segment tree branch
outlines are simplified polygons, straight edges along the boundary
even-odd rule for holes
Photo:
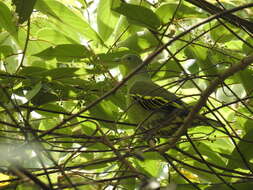
[[[206,103],[207,100],[210,95],[218,86],[219,85],[224,82],[224,80],[233,75],[237,72],[244,69],[252,63],[253,63],[253,53],[245,58],[239,63],[231,67],[227,70],[222,73],[208,86],[208,88],[201,93],[201,97],[198,102],[192,109],[185,119],[184,122],[176,132],[174,136],[173,138],[172,136],[170,143],[158,148],[161,151],[166,151],[170,148],[174,146],[181,136],[184,135],[187,130],[191,125],[194,118],[200,110]]]

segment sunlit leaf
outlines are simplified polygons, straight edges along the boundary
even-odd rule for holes
[[[101,42],[100,38],[97,34],[92,28],[84,19],[80,17],[59,1],[53,0],[41,0],[36,2],[35,8],[45,14],[51,17],[57,21],[57,26],[66,28],[67,29],[71,31],[73,30],[77,33],[78,33],[84,37],[89,39],[94,40],[97,42]]]
[[[99,33],[104,40],[107,40],[110,35],[111,35],[115,28],[116,23],[117,25],[118,18],[119,16],[114,13],[111,9],[112,4],[115,4],[115,0],[100,0],[98,5],[97,12],[97,19],[98,29]],[[116,0],[118,1],[120,0]]]
[[[7,6],[2,2],[0,2],[0,27],[2,27],[7,31],[16,39],[17,39],[17,30],[14,20],[11,18],[13,18],[11,12]]]
[[[50,47],[46,49],[39,53],[33,55],[42,58],[46,60],[55,58],[60,61],[64,61],[79,60],[90,56],[90,52],[82,45],[74,44],[64,44],[54,47]]]
[[[161,23],[159,19],[155,13],[149,9],[145,7],[131,4],[123,3],[121,3],[119,7],[117,4],[114,8],[113,6],[113,10],[127,17],[130,23],[131,21],[133,24],[137,24],[143,26],[145,26],[152,29],[158,29]]]

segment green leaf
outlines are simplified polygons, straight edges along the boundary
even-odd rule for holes
[[[98,5],[97,12],[97,19],[98,31],[101,36],[104,39],[102,40],[107,40],[110,36],[114,30],[119,17],[115,13],[111,11],[112,4],[116,2],[115,0],[100,0]],[[119,0],[116,1],[120,2]]]
[[[181,184],[177,184],[177,186],[176,190],[196,190],[196,188],[192,185]]]
[[[236,147],[230,156],[229,154],[229,162],[227,163],[227,167],[233,169],[239,168],[248,169],[248,168],[243,160],[244,159],[248,164],[252,171],[253,167],[253,165],[251,161],[253,158],[253,152],[248,150],[251,150],[252,146],[251,142],[250,142],[253,137],[253,131],[252,126],[253,122],[251,120],[247,120],[247,121],[244,125],[244,126],[246,129],[246,133],[237,145],[237,149]],[[238,151],[239,148],[240,154]],[[243,155],[243,159],[242,157]]]
[[[164,23],[168,23],[173,17],[174,15],[174,18],[187,18],[192,17],[196,18],[197,17],[201,18],[204,17],[204,14],[197,11],[192,7],[190,7],[186,5],[182,4],[178,5],[177,3],[166,3],[164,4],[163,4],[157,8],[156,13],[159,17],[162,22]],[[176,11],[177,9],[177,13]]]
[[[15,3],[16,9],[16,13],[17,13],[19,17],[18,22],[21,24],[27,20],[28,20],[31,14],[32,14],[33,8],[37,0],[28,0],[30,1],[24,0],[13,0],[14,5]]]
[[[204,47],[202,47],[195,45],[190,45],[192,46],[187,46],[189,47],[185,49],[185,54],[186,52],[187,57],[194,59],[196,59],[199,60],[197,59],[203,60],[203,61],[207,59],[207,57],[208,49]]]
[[[245,54],[249,54],[252,53],[253,49],[252,51],[252,47],[249,47],[246,43],[243,43],[243,51]],[[246,41],[250,44],[252,45],[250,46],[253,46],[253,38],[252,37],[248,37],[245,41]]]
[[[130,179],[121,180],[121,183],[124,189],[135,189],[135,188],[137,184],[136,185],[136,180],[133,178],[128,178]]]
[[[117,120],[119,115],[118,111],[118,107],[110,101],[108,100],[104,100],[104,101],[97,105],[93,107],[89,110],[90,115],[94,117],[101,118],[105,118],[109,120],[115,121]],[[114,126],[115,125],[111,124],[104,122],[100,122],[102,127],[113,128]],[[95,101],[93,100],[96,99],[95,95],[94,97],[87,97],[87,102]]]
[[[118,45],[118,47],[126,47],[133,51],[140,53],[148,51],[153,48],[157,47],[158,43],[159,44],[158,40],[154,37],[155,36],[148,31],[146,31],[144,32],[139,34],[139,33],[132,35],[124,41],[120,42]]]
[[[9,102],[9,99],[6,95],[6,91],[4,91],[1,87],[0,89],[0,101],[3,103],[5,103]],[[2,81],[1,80],[1,82],[2,82]],[[7,90],[7,92],[8,92],[8,91]]]
[[[245,89],[245,91],[246,91],[248,95],[252,94],[253,87],[251,81],[252,83],[253,75],[253,71],[249,68],[247,68],[243,70],[236,73],[233,77],[234,81],[239,82],[242,84]]]
[[[54,102],[59,100],[59,97],[56,95],[45,90],[46,89],[41,89],[32,99],[31,101],[33,104],[38,106],[41,105],[51,102]]]
[[[142,155],[144,157],[144,161],[136,160],[136,164],[138,165],[139,169],[148,175],[148,176],[153,177],[159,177],[159,173],[164,166],[164,163],[160,161],[163,160],[161,156],[158,153],[154,152],[148,152]]]
[[[21,70],[18,72],[18,75],[30,77],[31,76],[40,76],[39,74],[45,71],[47,71],[47,69],[40,67],[28,66],[30,67],[25,67]]]
[[[9,34],[13,36],[16,40],[17,38],[17,29],[15,23],[13,23],[13,17],[11,12],[7,6],[2,2],[0,2],[0,27],[4,28],[5,30],[9,32]]]
[[[48,76],[52,78],[54,80],[62,79],[67,78],[73,77],[74,76],[78,76],[74,73],[79,69],[77,68],[73,68],[74,67],[70,68],[57,68],[45,71],[46,72],[41,73],[41,76]]]
[[[54,80],[67,78],[71,77],[76,76],[78,75],[75,73],[79,68],[59,68],[51,69],[49,70],[41,67],[37,67],[31,66],[29,67],[25,67],[21,70],[20,70],[18,74],[22,76],[24,76],[33,78],[39,78],[52,77],[50,78]]]
[[[253,186],[253,182],[249,181],[245,181],[241,180],[243,181],[233,182],[235,183],[231,184],[234,188],[234,189],[243,190],[250,190]],[[233,189],[226,184],[215,184],[213,185],[209,185],[209,187],[204,190],[229,190]]]
[[[79,60],[90,56],[91,55],[90,53],[85,46],[76,44],[61,44],[63,45],[58,45],[54,47],[50,47],[44,50],[43,51],[33,55],[44,59],[47,60],[49,60],[55,58],[59,61],[66,61],[66,62],[75,60]]]
[[[86,164],[91,164],[84,167],[85,170],[92,170],[105,168],[109,166],[109,163],[101,163],[97,164],[95,161],[94,164],[91,162]]]
[[[43,120],[39,123],[39,125],[38,129],[43,130],[48,130],[54,126],[55,126],[55,124],[59,122],[59,119],[55,117],[56,118],[47,118]]]
[[[101,39],[96,32],[96,31],[91,28],[91,27],[83,18],[76,14],[59,1],[45,0],[40,0],[36,2],[35,8],[48,16],[53,19],[54,19],[56,25],[59,31],[66,32],[67,36],[69,32],[70,32],[76,35],[79,34],[89,40],[95,40],[93,41],[102,43]]]
[[[217,42],[222,43],[228,42],[235,38],[234,34],[229,31],[228,29],[221,25],[222,26],[219,26],[211,30],[210,35],[211,33],[211,37],[217,44]],[[240,31],[234,27],[233,26],[228,24],[229,23],[226,23],[227,27],[231,28],[232,31],[232,28],[234,32],[237,33],[237,31]],[[213,25],[216,25],[220,23],[217,22],[217,23]]]
[[[36,38],[37,37],[39,39],[44,40],[48,42],[51,42],[58,45],[63,44],[67,44],[74,43],[74,41],[72,40],[70,40],[70,38],[62,33],[62,31],[57,30],[49,28],[43,27],[42,29],[38,30]]]
[[[18,185],[18,189],[17,187],[16,190],[37,190],[42,189],[37,185],[35,184],[31,184],[26,183]],[[11,190],[14,188],[10,189]]]
[[[236,101],[238,97],[241,98],[245,97],[246,93],[243,85],[241,84],[233,84],[229,85],[229,88],[225,86],[222,87],[218,89],[216,95],[219,100],[225,103],[230,103],[228,102]]]
[[[0,59],[6,58],[5,57],[10,55],[13,54],[13,50],[11,46],[10,46],[2,45],[4,46],[0,46]]]
[[[160,19],[158,17],[154,12],[149,9],[145,7],[131,4],[123,3],[121,3],[120,6],[116,7],[113,8],[113,10],[127,17],[127,18],[130,23],[138,25],[147,27],[152,29],[156,29],[160,27],[161,23]]]
[[[29,91],[28,92],[26,95],[26,97],[28,100],[28,101],[32,99],[40,90],[42,86],[41,82],[38,83]]]
[[[191,45],[185,49],[185,53],[188,57],[196,60],[198,65],[201,69],[202,71],[208,75],[217,75],[218,71],[216,66],[212,59],[212,53],[214,53],[207,48],[199,46],[193,45]]]
[[[152,73],[154,71],[156,75],[152,77],[155,81],[160,79],[163,78],[174,78],[180,75],[182,71],[178,64],[175,61],[171,60],[165,63],[163,62],[153,62],[153,63],[149,65],[149,69],[151,72]]]
[[[105,53],[97,54],[97,55],[101,61],[108,62],[114,62],[114,66],[115,65],[115,59],[117,59],[127,54],[134,53],[133,51],[127,50],[121,50],[123,51],[119,51],[111,53]],[[119,63],[117,62],[116,62],[117,65]]]
[[[47,117],[55,117],[59,115],[58,113],[52,113],[53,111],[56,111],[56,112],[66,112],[66,110],[63,109],[61,106],[55,104],[46,104],[41,106],[40,108],[45,109],[45,110],[50,110],[50,111],[41,111],[41,110],[35,110],[38,113],[44,116],[47,116]],[[49,112],[52,111],[52,112]]]

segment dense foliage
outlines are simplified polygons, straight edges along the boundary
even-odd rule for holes
[[[252,144],[253,140],[252,100],[253,80],[252,56],[253,48],[253,4],[251,0],[225,0],[221,1],[189,0],[133,0],[125,2],[118,0],[1,0],[0,5],[0,155],[0,189],[80,189],[151,189],[156,189],[160,186],[169,190],[203,189],[208,190],[219,189],[248,190],[252,188],[253,168],[252,164],[253,156]],[[225,124],[225,127],[216,128],[200,126],[188,129],[187,133],[172,143],[172,139],[155,137],[156,143],[152,146],[145,141],[140,131],[136,130],[136,124],[128,122],[127,114],[125,81],[119,71],[115,59],[128,53],[139,54],[146,62],[153,81],[174,93],[198,111]]]

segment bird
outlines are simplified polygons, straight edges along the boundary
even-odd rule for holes
[[[142,134],[145,134],[146,138],[166,138],[171,137],[180,126],[183,122],[184,118],[187,116],[190,111],[190,106],[185,103],[178,96],[152,81],[150,77],[146,67],[142,67],[139,71],[127,80],[126,84],[127,90],[126,97],[127,111],[127,115],[130,121],[137,124],[137,128],[140,129]],[[128,54],[119,58],[119,70],[123,77],[125,77],[130,73],[135,70],[137,66],[143,63],[142,59],[136,54]],[[198,114],[193,121],[192,126],[213,126],[215,127],[224,126],[221,122],[207,117],[203,115]]]

